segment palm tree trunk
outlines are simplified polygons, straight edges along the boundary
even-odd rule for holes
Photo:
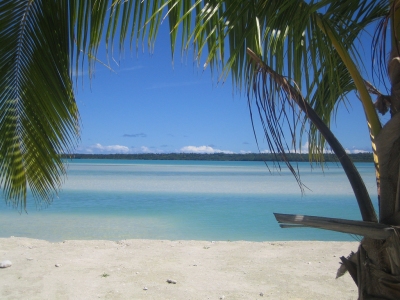
[[[380,223],[396,226],[400,226],[400,178],[399,174],[400,148],[400,114],[398,113],[400,109],[400,55],[399,51],[400,17],[400,11],[397,7],[400,1],[392,1],[391,19],[392,37],[392,47],[389,60],[388,73],[391,84],[390,105],[391,119],[382,129],[375,140],[376,152],[378,157],[380,174],[378,190],[379,200],[379,211]],[[396,228],[393,235],[385,240],[376,240],[365,238],[362,241],[357,254],[357,272],[356,276],[360,300],[369,299],[400,299],[400,230]]]
[[[381,239],[364,238],[361,242],[357,253],[349,258],[342,257],[343,267],[348,270],[358,287],[359,295],[359,300],[372,299],[400,299],[400,231],[397,227],[393,227],[393,233],[389,238]],[[380,178],[380,188],[377,189],[380,196],[380,223],[392,226],[400,226],[400,217],[398,201],[399,193],[399,169],[400,147],[400,114],[396,114],[392,118],[383,128],[375,140],[376,150],[379,162]]]

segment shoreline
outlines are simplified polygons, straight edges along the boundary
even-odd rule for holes
[[[71,240],[56,242],[19,237],[0,238],[0,261],[9,260],[13,263],[11,267],[0,270],[1,278],[0,299],[181,299],[351,299],[357,299],[357,289],[349,274],[335,280],[341,256],[346,256],[357,249],[359,242],[303,241],[278,241],[272,242],[224,241],[156,240],[138,239],[117,241],[99,240]]]

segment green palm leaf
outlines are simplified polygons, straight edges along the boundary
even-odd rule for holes
[[[26,195],[29,187],[36,199],[49,203],[62,182],[62,177],[65,173],[65,167],[59,154],[72,150],[78,136],[78,113],[74,97],[69,71],[70,60],[69,55],[70,46],[68,42],[69,30],[67,1],[46,1],[46,5],[40,1],[1,1],[0,6],[0,39],[2,43],[0,50],[0,137],[0,171],[1,185],[6,201],[18,208],[26,207]]]

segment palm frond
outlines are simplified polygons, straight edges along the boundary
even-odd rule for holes
[[[312,122],[314,126],[326,140],[340,161],[352,187],[358,203],[363,220],[371,222],[377,222],[377,217],[367,190],[365,185],[360,175],[345,150],[322,119],[318,115],[314,109],[306,102],[299,89],[290,84],[285,78],[276,72],[262,61],[255,53],[248,49],[249,55],[253,61],[254,68],[248,68],[248,77],[251,78],[251,85],[248,89],[252,91],[249,95],[249,100],[254,98],[262,121],[265,135],[268,141],[272,141],[277,147],[276,155],[280,155],[292,172],[301,187],[302,187],[299,175],[295,171],[286,157],[284,144],[285,140],[282,132],[281,115],[286,116],[286,109],[293,111],[299,109]],[[271,95],[268,87],[273,85],[277,92]],[[289,119],[284,116],[284,123],[290,123]]]
[[[71,12],[77,11],[71,23],[75,24],[74,37],[77,46],[75,55],[79,56],[81,52],[90,54],[88,58],[90,71],[99,45],[103,26],[107,27],[105,38],[107,45],[111,48],[116,35],[119,34],[119,48],[123,49],[126,37],[130,36],[130,43],[136,42],[136,47],[144,43],[146,35],[149,49],[153,49],[160,23],[167,18],[169,23],[172,55],[174,55],[176,44],[180,43],[183,52],[193,47],[198,60],[205,58],[204,64],[219,73],[223,81],[231,73],[235,86],[240,88],[246,85],[244,81],[248,59],[246,55],[246,48],[253,49],[265,58],[269,65],[281,74],[286,74],[289,80],[293,80],[304,93],[307,101],[311,101],[316,87],[323,85],[325,90],[336,87],[343,74],[338,74],[334,69],[346,72],[345,68],[335,68],[339,61],[331,41],[319,27],[318,21],[334,30],[343,46],[361,66],[357,51],[354,50],[354,41],[365,27],[387,13],[387,1],[373,1],[361,0],[355,1],[339,0],[303,1],[281,0],[244,1],[236,0],[178,0],[132,1],[113,0],[111,4],[106,0],[90,1],[75,0]],[[342,99],[333,92],[330,101],[335,104]],[[325,111],[326,116],[334,113],[333,105]],[[78,61],[84,62],[78,58],[75,61],[78,68]]]
[[[34,1],[13,1],[8,0],[0,2],[0,39],[2,43],[0,50],[0,135],[0,180],[5,200],[13,206],[21,209],[26,207],[26,199],[28,187],[38,201],[43,200],[48,204],[60,187],[65,171],[65,167],[60,157],[60,153],[68,153],[76,143],[79,131],[79,118],[72,87],[69,70],[69,42],[68,1]]]

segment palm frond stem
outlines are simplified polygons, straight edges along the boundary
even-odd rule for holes
[[[366,84],[353,60],[351,58],[348,52],[343,46],[334,32],[327,24],[322,21],[322,20],[317,13],[315,16],[317,24],[321,31],[327,35],[331,41],[337,52],[341,58],[352,78],[359,94],[366,116],[370,133],[371,141],[374,152],[374,160],[375,166],[379,166],[378,156],[375,153],[375,145],[374,140],[379,133],[382,127],[372,100],[367,88]],[[379,170],[377,170],[377,174],[379,174]]]

